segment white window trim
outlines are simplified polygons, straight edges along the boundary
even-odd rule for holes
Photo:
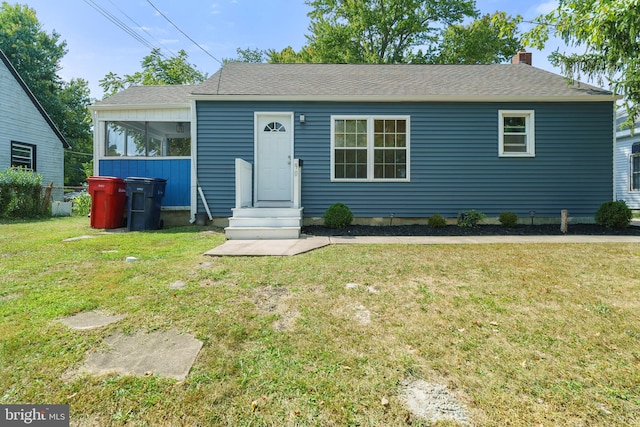
[[[398,115],[333,115],[330,117],[331,123],[330,129],[331,137],[330,163],[331,173],[331,182],[410,182],[410,137],[411,133],[410,122],[410,116]],[[367,179],[345,178],[335,178],[335,120],[367,120]],[[373,120],[405,120],[407,132],[406,135],[406,178],[374,178],[374,147],[373,143],[374,139],[374,129]]]
[[[535,114],[534,110],[499,110],[498,119],[499,123],[499,157],[535,157]],[[504,149],[504,118],[509,116],[518,117],[524,117],[526,120],[526,151],[521,153],[505,152]]]
[[[629,187],[629,192],[633,192],[635,193],[640,191],[640,188],[634,188],[633,185],[634,174],[633,161],[635,157],[640,157],[640,153],[635,153],[637,154],[630,154],[629,157],[629,169],[628,173]]]
[[[28,158],[24,158],[28,160],[29,165],[28,170],[35,171],[36,169],[36,160],[35,156],[36,146],[33,144],[24,143],[16,141],[11,141],[10,148],[10,154],[11,158],[10,161],[13,165],[14,156],[13,149],[15,147],[28,150],[29,154]]]
[[[186,120],[177,121],[171,120],[129,120],[111,119],[109,120],[102,120],[98,121],[98,130],[95,134],[94,149],[95,153],[94,157],[98,160],[148,160],[152,161],[157,160],[188,159],[192,158],[193,152],[193,139],[195,126],[192,126],[192,121]],[[176,123],[180,122],[184,124],[190,124],[191,128],[191,133],[185,133],[185,137],[191,138],[192,142],[190,145],[191,150],[191,154],[186,156],[154,156],[142,155],[138,156],[116,155],[108,155],[108,124],[118,122],[145,122],[168,123]]]

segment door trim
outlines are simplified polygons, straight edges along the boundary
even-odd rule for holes
[[[254,207],[291,207],[293,203],[293,181],[294,177],[293,170],[294,148],[294,112],[272,111],[256,111],[254,114],[254,187]],[[258,149],[260,129],[258,125],[259,117],[270,116],[286,117],[288,126],[290,130],[289,135],[290,153],[289,155],[291,160],[289,176],[290,182],[290,194],[287,200],[275,202],[265,201],[260,201],[259,188],[259,175],[258,171],[260,166],[259,149]]]

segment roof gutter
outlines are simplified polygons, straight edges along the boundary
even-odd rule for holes
[[[168,104],[113,104],[97,105],[95,104],[88,107],[90,111],[103,111],[126,110],[139,110],[144,109],[148,110],[169,109],[179,109],[177,108],[187,109],[191,108],[191,103],[170,103]]]
[[[187,96],[190,100],[203,101],[286,101],[293,102],[297,101],[318,102],[462,102],[469,103],[492,102],[615,102],[623,97],[609,94],[605,95],[550,96],[502,96],[498,95],[494,96],[442,95],[423,96],[417,95],[393,96],[355,95],[225,95],[193,94]]]

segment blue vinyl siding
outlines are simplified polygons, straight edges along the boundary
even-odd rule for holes
[[[320,217],[329,205],[339,201],[348,205],[357,217],[388,217],[392,212],[397,217],[427,217],[435,213],[454,218],[462,210],[475,209],[496,217],[501,211],[513,211],[527,218],[530,210],[535,210],[538,216],[557,217],[562,209],[568,209],[571,216],[592,216],[601,203],[613,197],[613,103],[367,103],[289,102],[220,102],[202,101],[197,103],[198,125],[198,180],[204,190],[214,216],[229,216],[234,205],[234,159],[238,157],[253,163],[254,111],[295,112],[295,157],[304,160],[302,184],[302,203],[306,217]],[[411,182],[330,182],[330,115],[409,115],[411,119]],[[535,158],[498,158],[498,111],[502,109],[535,111]],[[305,114],[305,124],[299,123],[297,114]]]
[[[99,161],[99,172],[101,176],[113,176],[122,178],[133,177],[162,178],[167,180],[165,191],[165,195],[162,200],[162,206],[190,206],[191,159],[103,159]]]

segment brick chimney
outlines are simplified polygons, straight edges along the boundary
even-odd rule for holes
[[[532,54],[533,53],[522,50],[515,53],[517,54],[512,57],[511,63],[513,64],[517,64],[521,63],[526,64],[531,66],[532,64]]]

